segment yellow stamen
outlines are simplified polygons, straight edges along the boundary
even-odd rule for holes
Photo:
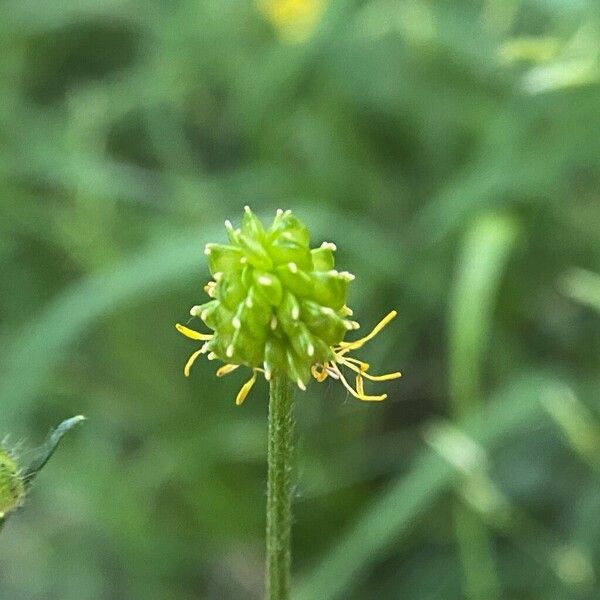
[[[235,402],[238,406],[243,403],[254,384],[256,380],[257,376],[257,372],[255,369],[252,376],[242,387],[237,395]]]
[[[230,373],[239,367],[241,365],[235,364],[226,364],[222,366],[216,371],[216,377],[221,377]]]
[[[365,369],[360,369],[349,361],[348,357],[340,357],[338,361],[339,363],[344,365],[352,370],[356,373],[372,381],[387,381],[399,378],[401,377],[401,372],[396,372],[390,373],[377,376],[369,374]]]
[[[313,376],[318,383],[322,383],[328,377],[327,368],[327,363],[324,365],[313,365],[311,368],[311,372]]]
[[[394,309],[380,321],[367,336],[351,342],[341,342],[339,345],[340,350],[337,354],[344,354],[351,350],[357,349],[363,346],[368,341],[377,335],[397,314],[397,313]]]
[[[188,359],[184,367],[184,376],[189,377],[191,367],[198,357],[199,356],[205,352],[204,348],[201,348],[201,349],[194,352]]]
[[[357,390],[360,395],[364,395],[365,394],[364,389],[364,382],[363,378],[359,375],[357,375],[355,381]]]
[[[360,400],[367,401],[379,401],[383,400],[387,398],[387,394],[384,394],[376,396],[372,396],[361,393],[350,386],[350,385],[340,370],[334,362],[331,367],[337,375],[338,375],[344,386],[354,397]]]
[[[347,356],[343,356],[344,361],[348,361],[355,364],[359,366],[362,372],[364,372],[368,370],[370,366],[370,364],[352,357]]]
[[[212,339],[213,334],[206,334],[198,332],[182,325],[177,322],[176,328],[180,333],[189,338],[194,340],[198,340],[207,341]]]

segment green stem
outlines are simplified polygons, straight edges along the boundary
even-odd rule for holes
[[[294,385],[284,373],[273,373],[270,383],[268,448],[267,524],[266,529],[266,596],[267,600],[288,600],[290,596],[291,538],[291,480],[293,445],[293,407]]]

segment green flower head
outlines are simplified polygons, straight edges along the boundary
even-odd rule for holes
[[[24,479],[14,458],[10,452],[0,445],[0,519],[17,508],[21,505],[25,495],[25,488]]]
[[[347,331],[359,329],[359,323],[349,319],[353,314],[346,304],[348,284],[355,278],[351,273],[334,270],[334,244],[325,242],[318,248],[310,249],[307,227],[289,211],[278,210],[270,227],[266,229],[249,208],[245,207],[241,228],[235,229],[228,220],[225,224],[230,244],[206,244],[205,253],[213,279],[203,288],[212,300],[191,309],[190,314],[201,319],[213,333],[200,333],[177,323],[177,330],[191,339],[203,341],[202,347],[191,355],[184,368],[186,376],[195,360],[205,352],[210,360],[219,359],[226,363],[216,373],[221,377],[243,364],[253,370],[252,378],[240,389],[236,402],[241,405],[260,372],[269,380],[273,372],[286,373],[303,391],[311,376],[322,382],[329,376],[339,379],[354,396],[362,400],[383,400],[385,395],[369,396],[364,393],[363,379],[384,380],[400,377],[400,372],[377,377],[367,374],[369,365],[346,355],[349,351],[360,347],[397,315],[393,310],[367,337],[351,342],[343,341]],[[339,368],[340,363],[355,372],[357,389],[350,386]]]

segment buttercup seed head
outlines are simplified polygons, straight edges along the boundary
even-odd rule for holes
[[[5,515],[19,507],[22,503],[25,493],[25,487],[24,482],[17,465],[12,455],[4,447],[0,446],[0,518],[4,518]]]
[[[246,205],[240,229],[235,229],[229,220],[225,222],[229,244],[206,244],[205,253],[213,280],[204,287],[211,300],[192,309],[192,316],[199,317],[213,334],[201,334],[178,324],[178,330],[188,337],[207,341],[203,347],[192,355],[184,367],[186,375],[198,356],[208,352],[208,359],[219,358],[227,364],[217,372],[222,375],[232,371],[235,366],[244,365],[254,370],[251,378],[240,391],[235,403],[241,404],[255,381],[257,372],[263,373],[268,380],[273,372],[284,373],[304,391],[311,376],[321,382],[328,376],[339,379],[354,396],[363,400],[381,400],[386,396],[367,396],[363,390],[363,378],[380,380],[367,374],[368,364],[346,356],[347,352],[360,347],[396,315],[391,312],[367,337],[355,342],[343,342],[346,332],[359,327],[357,322],[345,319],[353,312],[346,306],[347,286],[355,277],[346,271],[340,273],[334,269],[334,244],[325,241],[319,248],[311,249],[307,227],[289,211],[278,210],[268,230]],[[356,389],[349,385],[339,368],[340,363],[355,372]],[[399,377],[399,372],[381,377],[388,379]]]

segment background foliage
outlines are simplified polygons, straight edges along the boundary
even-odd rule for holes
[[[294,209],[311,227],[315,242],[336,241],[340,266],[357,274],[350,298],[365,329],[394,306],[401,316],[361,355],[384,371],[403,370],[385,403],[366,406],[348,397],[340,386],[313,386],[297,400],[298,450],[294,566],[298,599],[592,599],[600,596],[600,209],[600,5],[592,0],[365,0],[165,1],[155,0],[5,0],[0,7],[0,366],[1,428],[24,457],[61,418],[83,412],[90,421],[69,437],[38,480],[24,509],[4,526],[0,546],[0,597],[16,600],[259,598],[262,590],[267,389],[261,383],[241,409],[232,403],[244,374],[216,381],[212,365],[198,362],[189,381],[180,372],[191,346],[172,328],[204,294],[203,243],[224,239],[223,219],[239,220],[244,203],[269,218],[277,207]]]

